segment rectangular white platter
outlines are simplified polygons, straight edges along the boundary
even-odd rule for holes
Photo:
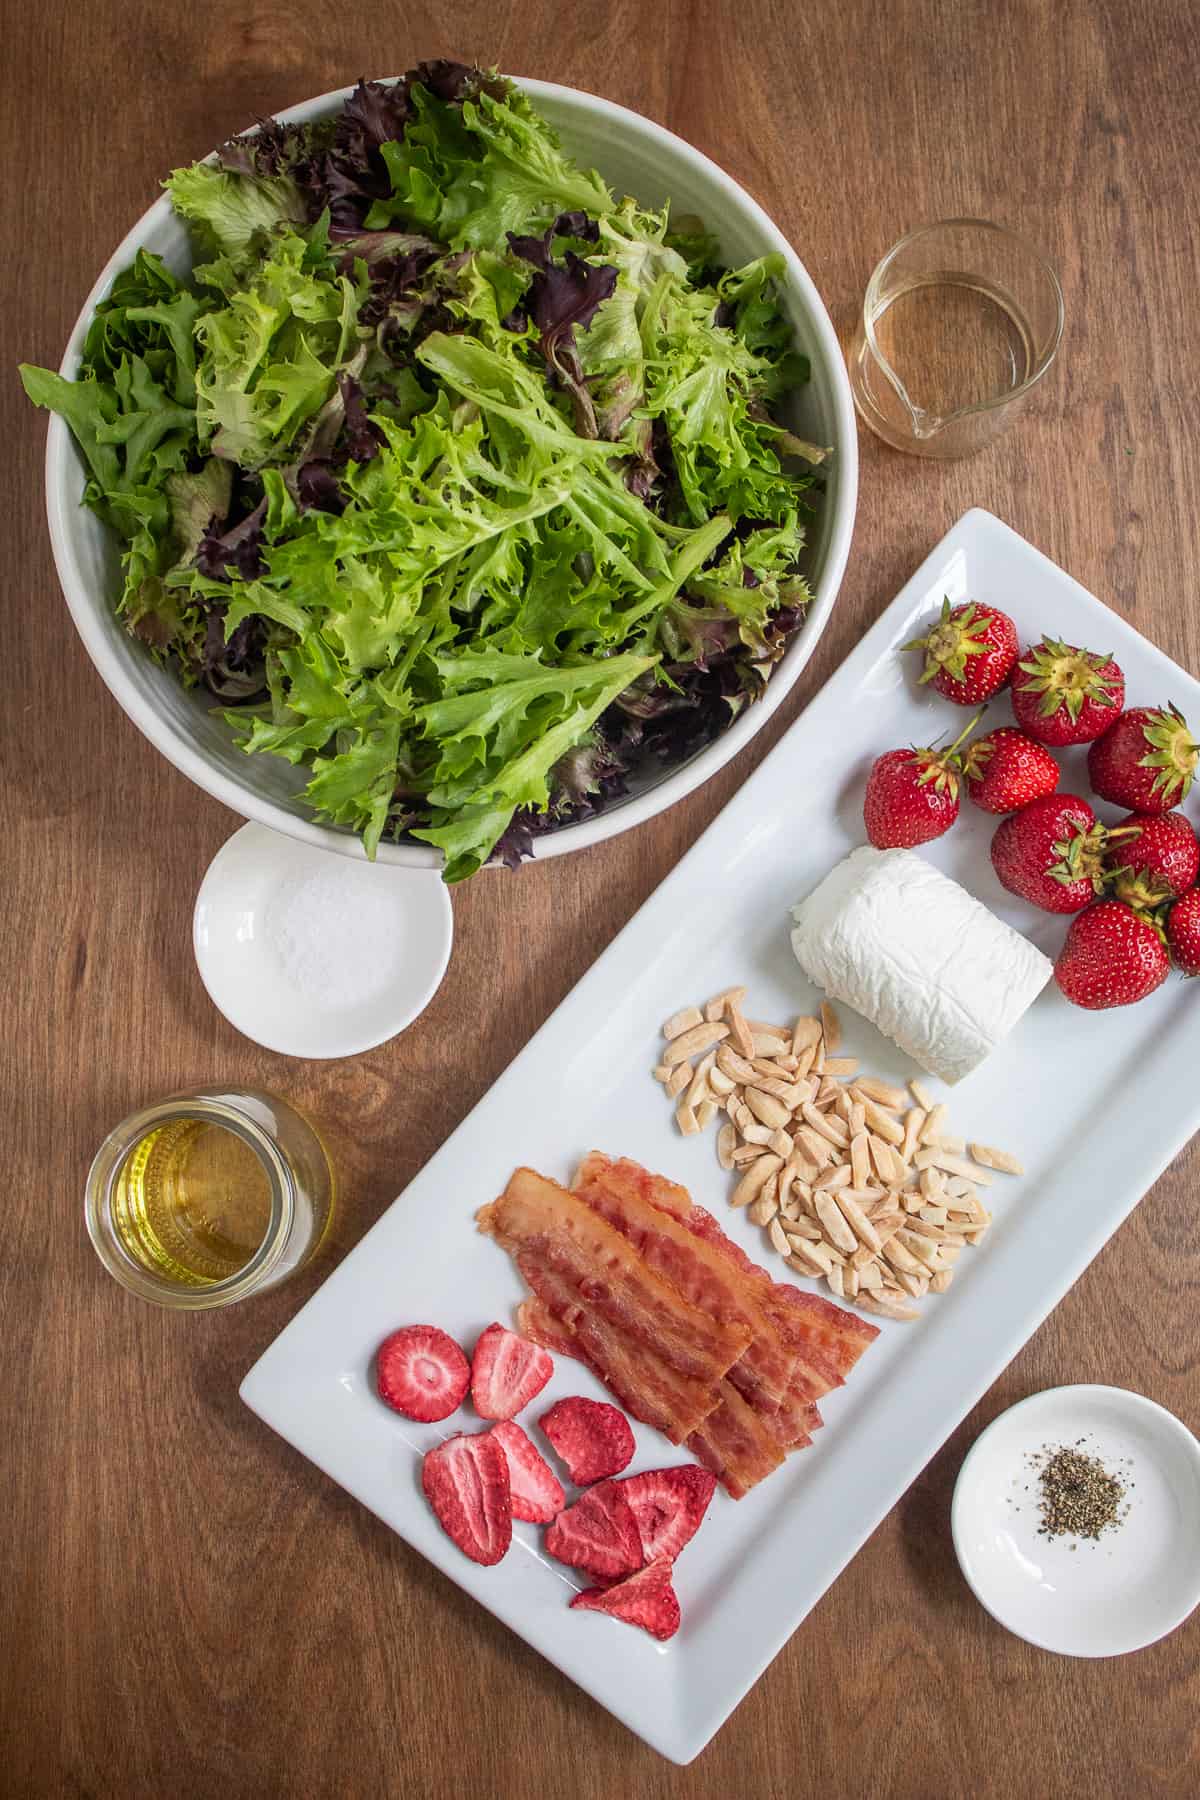
[[[434,1321],[469,1347],[489,1320],[510,1321],[523,1287],[503,1251],[475,1231],[474,1214],[522,1163],[565,1181],[589,1147],[629,1156],[684,1183],[760,1261],[787,1277],[761,1233],[725,1205],[730,1182],[716,1164],[713,1137],[680,1138],[664,1090],[651,1079],[665,1016],[734,982],[748,983],[750,1017],[786,1020],[819,1000],[790,956],[788,906],[863,838],[860,803],[867,767],[882,750],[956,734],[966,715],[916,684],[920,658],[897,652],[946,597],[994,602],[1014,615],[1023,644],[1046,632],[1114,655],[1128,674],[1128,704],[1173,702],[1200,719],[1200,685],[993,516],[972,510],[953,528],[780,743],[469,1116],[255,1365],[240,1392],[258,1415],[665,1757],[686,1764],[703,1748],[856,1551],[1200,1124],[1200,1014],[1194,989],[1174,978],[1140,1006],[1094,1015],[1068,1006],[1051,983],[1011,1039],[949,1096],[954,1131],[1019,1153],[1028,1172],[993,1186],[995,1225],[980,1248],[965,1252],[952,1290],[926,1300],[916,1323],[887,1322],[845,1387],[821,1403],[827,1428],[740,1503],[718,1492],[704,1525],[676,1568],[684,1625],[665,1647],[612,1618],[569,1611],[571,1574],[541,1554],[537,1527],[517,1525],[513,1549],[497,1568],[477,1568],[442,1533],[420,1494],[420,1453],[454,1430],[480,1428],[468,1409],[435,1427],[407,1425],[371,1392],[370,1361],[380,1338],[403,1322]],[[995,821],[964,801],[960,823],[923,853],[1053,956],[1067,923],[1013,901],[997,883],[986,852]],[[846,1049],[884,1079],[903,1080],[919,1072],[901,1053],[843,1008]],[[536,1412],[562,1394],[604,1392],[583,1368],[562,1358]],[[641,1426],[634,1470],[680,1461],[683,1454]],[[1083,752],[1063,753],[1065,791],[1084,784]],[[1062,1379],[1105,1379],[1103,1368],[1063,1368]],[[1004,698],[989,709],[991,723],[1012,722]]]

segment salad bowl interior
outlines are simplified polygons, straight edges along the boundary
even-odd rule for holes
[[[811,379],[779,409],[798,435],[833,449],[810,528],[803,569],[815,597],[760,699],[742,711],[722,734],[678,767],[635,775],[627,792],[596,816],[537,836],[533,851],[540,858],[589,846],[645,821],[694,790],[736,754],[781,703],[811,655],[833,606],[848,555],[856,502],[857,458],[852,402],[843,359],[829,317],[802,263],[763,210],[715,164],[672,134],[616,104],[559,85],[518,79],[534,105],[557,131],[568,154],[647,207],[671,204],[673,214],[696,213],[718,240],[723,261],[733,267],[774,251],[785,257],[782,301],[811,367]],[[106,685],[139,729],[179,770],[236,813],[298,839],[353,857],[365,853],[352,830],[316,822],[301,795],[307,773],[274,756],[246,756],[208,694],[186,690],[129,635],[113,609],[120,586],[118,546],[105,525],[81,504],[84,467],[63,420],[55,415],[49,425],[46,468],[48,517],[57,570],[76,628]],[[179,276],[190,270],[192,255],[187,230],[164,195],[153,204],[120,244],[87,298],[66,349],[61,373],[74,376],[93,309],[140,248],[155,252]],[[441,853],[426,844],[383,842],[377,851],[380,862],[417,867],[438,867]],[[278,116],[285,122],[302,122],[334,112],[353,90],[348,88],[312,99]]]

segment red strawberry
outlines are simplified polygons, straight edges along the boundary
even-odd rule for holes
[[[484,1419],[511,1420],[543,1389],[553,1372],[553,1362],[550,1353],[497,1323],[492,1323],[481,1335],[476,1345],[470,1372],[471,1395],[476,1410]]]
[[[1171,957],[1176,968],[1186,976],[1200,975],[1200,888],[1193,887],[1185,893],[1171,907],[1166,918],[1166,934]]]
[[[576,1594],[570,1603],[571,1608],[600,1611],[642,1628],[661,1641],[669,1640],[679,1629],[681,1618],[679,1603],[671,1582],[672,1566],[668,1559],[661,1558],[614,1585],[585,1589]]]
[[[635,1448],[632,1430],[623,1413],[613,1405],[576,1396],[557,1401],[539,1420],[539,1426],[567,1468],[572,1481],[581,1486],[618,1474],[631,1461]]]
[[[431,1325],[412,1325],[393,1332],[381,1345],[376,1356],[376,1389],[386,1404],[410,1419],[428,1423],[446,1418],[460,1405],[468,1386],[469,1369],[465,1355],[457,1343],[443,1331]]]
[[[996,814],[1012,812],[1056,790],[1060,772],[1053,758],[1043,746],[1013,727],[1001,727],[967,745],[963,758],[963,775],[969,796],[982,810]]]
[[[614,1580],[642,1568],[644,1559],[635,1515],[623,1492],[623,1484],[610,1479],[589,1490],[575,1504],[560,1513],[545,1535],[545,1549],[561,1562],[581,1569],[598,1580]]]
[[[551,1469],[522,1428],[513,1421],[503,1420],[494,1425],[489,1434],[502,1447],[508,1466],[513,1517],[527,1522],[550,1523],[565,1506],[565,1491]]]
[[[512,1535],[512,1510],[508,1465],[504,1451],[490,1432],[473,1435],[454,1435],[425,1455],[422,1472],[422,1488],[440,1524],[464,1554],[479,1564],[490,1566],[500,1561],[509,1548]]]
[[[937,691],[955,704],[971,706],[988,700],[1007,683],[1018,655],[1017,632],[1012,620],[997,608],[971,601],[952,608],[948,596],[943,602],[940,620],[927,634],[904,645],[905,650],[924,648],[926,655],[920,683],[932,682]]]
[[[1169,967],[1166,950],[1154,925],[1119,900],[1101,900],[1073,919],[1055,965],[1055,978],[1065,997],[1076,1005],[1095,1010],[1135,1003],[1150,994],[1166,979]]]
[[[1124,702],[1124,674],[1110,656],[1098,654],[1046,637],[1040,643],[1028,649],[1017,665],[1012,682],[1012,706],[1018,723],[1028,735],[1043,744],[1058,746],[1088,742],[1100,736],[1113,722]]]
[[[1189,793],[1200,751],[1181,712],[1172,704],[1164,708],[1137,708],[1124,712],[1087,753],[1090,786],[1100,797],[1138,812],[1160,815],[1173,807]]]
[[[1079,912],[1104,890],[1103,856],[1107,834],[1086,800],[1074,795],[1054,793],[1033,802],[1002,820],[992,838],[991,859],[999,880],[1011,892],[1048,911],[1058,913]]]
[[[870,842],[877,848],[909,848],[942,835],[955,822],[959,811],[959,745],[978,721],[981,712],[972,719],[948,750],[933,746],[889,751],[875,761],[868,777],[864,799],[864,821]]]
[[[648,1562],[663,1557],[673,1560],[693,1537],[707,1510],[715,1490],[716,1478],[710,1472],[691,1464],[645,1472],[627,1477],[619,1484],[634,1513],[644,1556]]]
[[[1200,871],[1200,846],[1190,822],[1179,811],[1153,815],[1130,814],[1108,833],[1110,847],[1105,858],[1111,892],[1136,910],[1152,911],[1193,886]]]

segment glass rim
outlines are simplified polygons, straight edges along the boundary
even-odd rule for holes
[[[902,251],[918,240],[936,231],[965,228],[987,232],[1009,240],[1031,259],[1047,282],[1055,306],[1055,324],[1046,348],[1033,369],[1021,383],[996,398],[968,403],[942,416],[941,423],[996,409],[1020,399],[1043,378],[1057,355],[1065,324],[1065,302],[1060,282],[1054,267],[1039,249],[1022,233],[996,222],[969,216],[958,216],[928,222],[911,229],[892,244],[875,266],[867,284],[861,310],[864,336],[872,354],[911,410],[913,405],[902,382],[878,343],[873,324],[873,306],[888,267]]]
[[[270,1136],[249,1114],[228,1101],[195,1094],[180,1094],[160,1100],[128,1116],[110,1131],[93,1158],[85,1183],[85,1221],[90,1241],[104,1267],[125,1289],[152,1303],[179,1310],[206,1310],[245,1297],[276,1266],[288,1240],[296,1215],[297,1194],[293,1173]],[[111,1224],[113,1192],[129,1157],[155,1126],[186,1118],[206,1120],[232,1132],[257,1156],[270,1186],[270,1215],[261,1243],[237,1273],[193,1288],[156,1275],[128,1252]]]

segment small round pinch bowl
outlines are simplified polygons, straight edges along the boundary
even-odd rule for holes
[[[1180,1420],[1153,1401],[1125,1389],[1099,1385],[1076,1385],[1045,1390],[1003,1412],[980,1436],[965,1459],[955,1487],[951,1519],[954,1546],[963,1574],[978,1600],[1002,1626],[1042,1649],[1076,1657],[1112,1657],[1146,1647],[1180,1626],[1200,1601],[1200,1443]],[[1037,1459],[1065,1444],[1101,1462],[1125,1488],[1117,1523],[1093,1539],[1069,1535],[1042,1536]]]
[[[650,819],[699,787],[744,747],[786,697],[810,658],[831,613],[847,561],[857,498],[857,445],[853,403],[843,358],[829,316],[803,263],[762,208],[713,162],[679,138],[628,109],[564,86],[514,78],[559,134],[567,152],[645,205],[700,215],[717,236],[724,258],[733,266],[775,251],[784,258],[783,302],[794,323],[797,346],[809,357],[812,378],[796,395],[787,422],[805,438],[833,448],[823,472],[825,491],[810,530],[803,567],[815,599],[759,701],[743,710],[720,736],[678,767],[634,779],[629,794],[594,817],[537,837],[534,853],[541,858],[588,847]],[[307,774],[272,755],[246,756],[217,712],[158,666],[117,620],[112,599],[119,589],[117,547],[104,524],[81,504],[84,468],[65,424],[57,415],[50,420],[46,462],[47,510],[57,573],[77,629],[104,682],[138,728],[183,774],[241,816],[314,847],[361,858],[362,848],[353,831],[317,822],[299,795]],[[88,296],[65,351],[61,373],[74,376],[90,317],[117,275],[142,247],[159,254],[178,275],[187,272],[192,259],[185,227],[163,195],[123,239]],[[378,862],[421,870],[440,867],[440,852],[426,844],[383,842]],[[347,88],[310,99],[278,115],[285,122],[310,120],[334,112],[353,91]]]

